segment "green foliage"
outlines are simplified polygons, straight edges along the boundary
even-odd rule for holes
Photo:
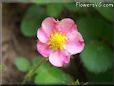
[[[67,84],[72,82],[73,80],[71,76],[65,73],[60,69],[50,65],[47,63],[42,64],[36,71],[35,74],[34,82],[37,84]],[[17,59],[16,57],[15,64],[18,70],[23,71],[21,72],[26,72],[30,70],[36,66],[38,64],[39,64],[42,59],[43,59],[45,58],[37,57],[32,60],[32,67],[30,63],[26,58],[22,57],[18,57]]]
[[[105,43],[98,41],[92,41],[87,44],[86,45],[84,50],[81,54],[81,59],[84,65],[89,71],[97,73],[103,72],[112,67],[112,62],[113,58],[112,60],[113,55],[112,50],[111,51],[110,47],[108,47]]]
[[[113,12],[114,8],[110,7],[96,7],[95,9],[104,17],[108,20],[111,21],[113,21],[114,20],[113,17],[114,13]]]
[[[105,0],[87,0],[91,3],[95,3],[93,4],[99,3],[102,3],[100,4],[99,5],[97,4],[98,6],[101,5],[102,7],[94,7],[101,15],[107,19],[107,20],[112,21],[114,20],[113,17],[114,13],[113,10],[114,10],[113,6],[111,7],[104,7],[103,8],[102,4],[104,1]]]
[[[23,57],[20,57],[16,58],[15,62],[16,68],[17,66],[17,69],[23,72],[27,72],[30,68],[31,64],[30,66],[30,62],[25,58]]]
[[[44,8],[41,7],[37,5],[33,5],[29,7],[26,13],[23,18],[21,25],[21,31],[23,34],[24,35],[29,37],[34,36],[36,36],[37,30],[40,26],[42,21],[45,17],[45,12]]]
[[[113,81],[113,70],[109,70],[103,73],[97,74],[96,74],[89,72],[87,72],[88,81],[91,82],[95,82],[93,83],[98,82],[96,83],[101,82],[107,82],[105,83],[110,82],[112,83]]]
[[[113,26],[105,21],[99,18],[100,19],[96,18],[87,17],[85,18],[80,18],[77,22],[78,28],[81,33],[82,34],[84,38],[86,43],[85,45],[84,52],[81,53],[81,57],[82,61],[83,62],[85,67],[90,71],[98,73],[101,72],[103,72],[110,68],[112,64],[111,61],[112,63],[112,51],[109,47],[109,46],[102,42],[101,41],[106,41],[106,43],[109,43],[113,45]],[[95,40],[99,40],[99,42],[95,43],[93,43],[94,41]],[[99,47],[100,47],[100,51],[96,49]],[[92,46],[92,43],[94,44]],[[96,55],[98,54],[99,56]],[[100,56],[99,54],[100,52]]]
[[[99,18],[93,17],[95,18],[89,17],[82,18],[84,17],[80,18],[77,22],[77,25],[79,30],[83,36],[86,42],[97,39],[104,39],[111,43],[112,45],[113,43],[113,25],[108,24],[107,22]]]
[[[34,66],[38,64],[41,60],[43,57],[38,56],[34,57],[34,59],[32,61],[32,66]]]
[[[55,67],[50,65],[47,63],[43,64],[38,68],[38,70],[36,72],[36,74],[34,82],[37,84],[65,84],[70,83],[74,80],[71,78],[72,77],[62,71],[61,69]],[[37,65],[39,61],[40,62],[42,58],[37,58],[34,60],[33,61],[34,66],[36,63]]]
[[[58,17],[62,11],[63,9],[63,4],[58,3],[54,4],[56,3],[49,3],[47,6],[47,15],[53,17]]]
[[[35,76],[35,83],[38,84],[67,84],[72,82],[73,80],[71,77],[58,68],[50,66],[51,65],[45,64],[43,65],[39,68],[38,74]]]
[[[78,28],[82,35],[82,34],[85,40],[87,41],[90,41],[90,40],[98,38],[101,35],[101,29],[99,29],[99,31],[98,31],[99,26],[100,25],[99,22],[98,22],[99,20],[96,19],[95,20],[92,18],[91,17],[81,18],[77,21]],[[94,21],[93,20],[94,20]],[[96,29],[97,28],[97,29]]]

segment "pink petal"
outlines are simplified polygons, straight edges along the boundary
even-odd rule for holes
[[[50,34],[51,33],[53,29],[55,29],[56,20],[53,18],[50,17],[46,18],[44,21],[43,19],[42,25],[42,29],[48,34]]]
[[[80,53],[84,48],[84,41],[81,35],[78,31],[74,31],[68,34],[67,35],[68,38],[65,48],[69,53],[74,54]]]
[[[39,28],[37,32],[37,37],[41,42],[46,43],[48,40],[48,35],[44,32],[42,28]]]
[[[37,43],[37,50],[42,56],[47,57],[50,55],[51,51],[51,50],[48,45],[45,44],[40,42],[39,40]]]
[[[64,51],[55,51],[57,52],[52,52],[49,57],[49,60],[51,64],[58,67],[62,67],[65,63],[69,63],[70,59],[70,54],[68,52]]]
[[[58,31],[62,32],[66,32],[64,33],[69,32],[73,29],[77,30],[77,27],[75,23],[72,19],[68,18],[66,18],[62,20],[57,24],[56,29],[57,27]]]

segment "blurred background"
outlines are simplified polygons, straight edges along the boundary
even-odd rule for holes
[[[79,80],[80,83],[85,83],[87,82],[91,84],[106,83],[113,83],[114,79],[113,78],[113,65],[112,67],[113,61],[113,50],[114,46],[113,39],[113,30],[114,16],[114,12],[113,14],[114,7],[91,7],[87,8],[81,7],[76,7],[75,1],[71,3],[19,3],[3,3],[2,6],[2,60],[3,64],[2,77],[2,83],[5,84],[14,84],[21,83],[23,80],[25,75],[30,69],[35,62],[36,65],[39,61],[41,56],[36,50],[37,37],[36,36],[37,29],[41,26],[41,22],[47,17],[53,17],[60,20],[64,18],[70,18],[74,20],[78,27],[79,32],[81,33],[85,40],[85,47],[82,53],[80,54],[74,55],[69,64],[62,68],[57,68],[57,73],[56,71],[52,73],[49,74],[43,73],[39,70],[37,75],[35,75],[29,83],[35,84],[44,83],[48,84],[49,83],[61,83],[60,78],[63,77],[62,80],[63,78],[64,83],[71,83],[73,79],[73,81]],[[40,70],[44,70],[48,71],[48,68],[50,68],[50,64],[49,67],[45,67]],[[67,74],[64,77],[60,75],[62,74],[63,75],[63,73]],[[62,70],[62,73],[59,73],[59,70]]]

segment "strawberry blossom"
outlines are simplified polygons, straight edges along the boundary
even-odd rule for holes
[[[45,19],[44,19],[40,28],[38,28],[37,35],[37,36],[39,40],[37,43],[37,50],[41,55],[45,57],[49,57],[49,60],[51,64],[55,66],[60,67],[64,66],[64,64],[69,63],[70,59],[70,56],[81,52],[84,48],[84,41],[80,33],[78,32],[77,27],[75,23],[72,19],[68,18],[63,19],[60,21],[57,20],[57,21],[53,18],[49,17]]]

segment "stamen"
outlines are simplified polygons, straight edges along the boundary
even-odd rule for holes
[[[50,36],[48,44],[49,44],[50,48],[52,48],[54,50],[63,49],[66,43],[66,34],[59,32],[53,32]]]

